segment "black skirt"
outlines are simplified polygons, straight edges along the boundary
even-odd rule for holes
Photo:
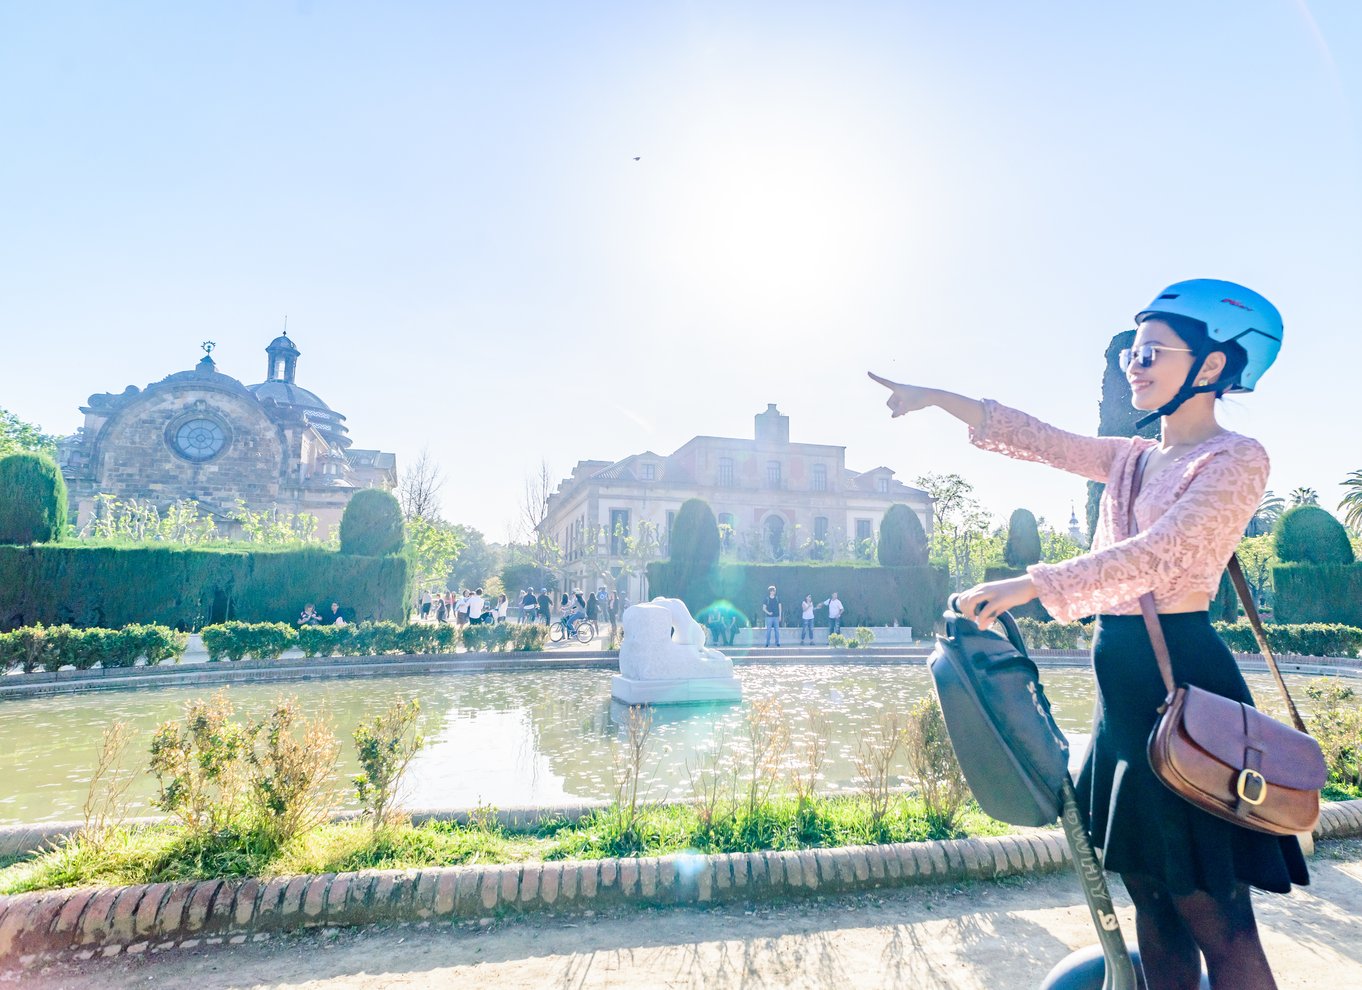
[[[1076,788],[1093,844],[1101,849],[1104,868],[1115,872],[1146,875],[1162,881],[1175,896],[1198,890],[1223,896],[1239,881],[1264,890],[1283,893],[1310,881],[1298,840],[1260,834],[1205,813],[1173,793],[1155,777],[1148,762],[1147,743],[1166,693],[1142,616],[1099,615],[1093,647],[1093,664],[1098,688],[1092,740]],[[1177,683],[1193,685],[1252,705],[1253,699],[1232,655],[1214,631],[1207,612],[1160,615]]]

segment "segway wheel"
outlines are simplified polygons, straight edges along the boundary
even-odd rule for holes
[[[1041,990],[1103,990],[1106,985],[1105,959],[1100,945],[1094,945],[1073,952],[1053,968],[1042,983]],[[1128,949],[1133,965],[1139,990],[1143,990],[1146,986],[1141,967],[1138,949],[1132,947]],[[1211,990],[1207,974],[1203,971],[1200,984],[1201,990]]]

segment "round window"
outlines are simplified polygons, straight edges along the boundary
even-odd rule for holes
[[[176,430],[174,436],[174,444],[179,454],[192,461],[205,461],[211,459],[223,450],[226,440],[226,434],[222,426],[213,420],[202,418],[196,418],[183,422]]]

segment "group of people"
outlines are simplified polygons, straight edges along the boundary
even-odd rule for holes
[[[812,595],[806,595],[800,603],[800,645],[812,645],[814,641],[814,626],[816,609],[827,608],[829,622],[828,629],[829,635],[840,634],[845,607],[835,590],[827,599],[815,605]],[[767,597],[763,600],[761,608],[765,626],[765,646],[770,647],[774,638],[774,646],[780,647],[780,627],[783,621],[783,604],[774,585],[767,588]],[[731,644],[731,637],[727,642]]]
[[[609,592],[601,585],[595,593],[585,593],[580,589],[564,590],[559,594],[556,607],[569,638],[582,620],[588,620],[594,623],[609,622],[613,639],[622,612],[631,604],[625,592]],[[555,603],[547,588],[541,587],[537,593],[531,588],[524,589],[520,597],[521,621],[526,624],[537,622],[547,624],[552,621]]]
[[[418,601],[418,610],[421,619],[425,621],[445,622],[452,621],[459,626],[479,623],[488,624],[505,623],[509,607],[508,597],[504,594],[498,595],[495,601],[484,595],[484,589],[480,587],[473,590],[438,592],[422,591]]]
[[[300,627],[323,625],[330,625],[343,626],[349,624],[344,611],[338,602],[331,602],[329,611],[326,615],[317,611],[314,603],[307,603],[299,616],[297,623]]]

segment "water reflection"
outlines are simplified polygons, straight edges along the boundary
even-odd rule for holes
[[[406,801],[411,807],[550,804],[613,797],[615,754],[627,737],[627,710],[610,700],[608,670],[561,670],[523,673],[446,674],[263,685],[235,685],[224,688],[242,718],[262,716],[280,694],[295,694],[308,712],[328,711],[343,741],[342,782],[355,772],[350,735],[357,723],[397,699],[419,697],[427,747],[412,764]],[[180,715],[186,700],[208,693],[201,687],[61,696],[6,703],[0,709],[0,753],[11,754],[0,771],[0,824],[79,819],[102,730],[116,719],[127,722],[136,730],[135,763],[145,767],[147,745],[157,723]],[[855,788],[854,758],[858,737],[884,712],[906,710],[931,689],[924,666],[916,661],[899,666],[750,666],[737,668],[746,700],[778,699],[794,737],[806,730],[808,712],[822,713],[832,727],[821,790]],[[691,797],[687,766],[721,742],[742,746],[745,705],[656,709],[645,770],[643,796],[650,799]],[[1093,703],[1092,679],[1086,669],[1043,670],[1048,695],[1077,755],[1085,742]],[[150,813],[155,781],[143,776],[132,791],[135,814]],[[1266,674],[1248,678],[1256,695],[1269,698],[1273,689]]]

